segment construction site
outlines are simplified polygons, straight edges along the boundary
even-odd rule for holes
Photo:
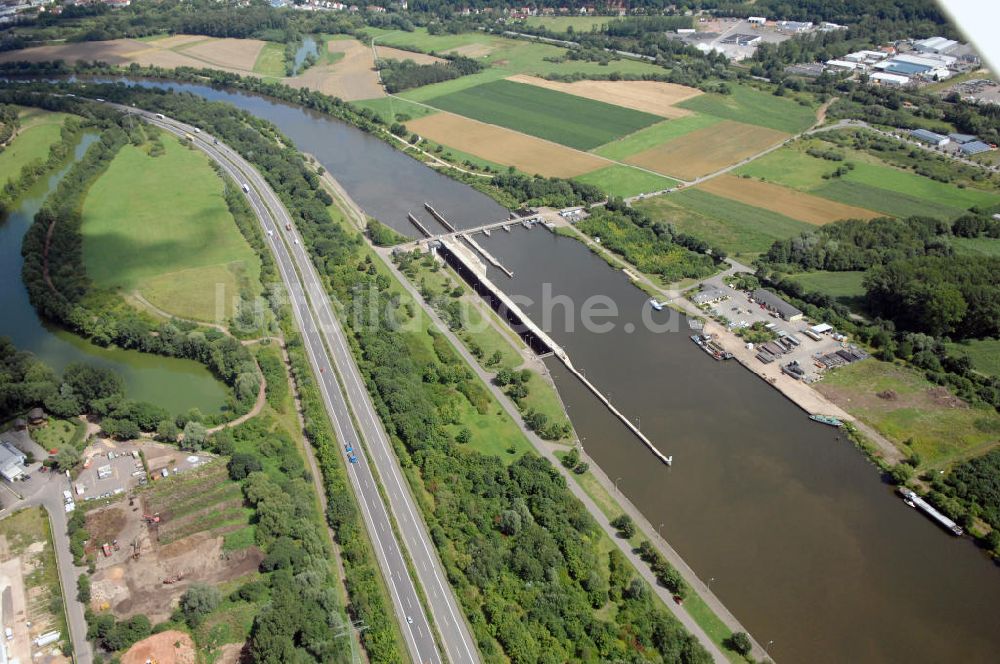
[[[248,510],[244,505],[240,486],[229,480],[225,464],[217,461],[189,474],[161,479],[150,486],[130,493],[117,501],[87,513],[86,526],[89,536],[86,553],[94,558],[96,570],[92,576],[91,608],[96,611],[109,611],[119,619],[144,614],[155,624],[168,618],[185,590],[193,583],[220,584],[257,571],[263,555],[253,542]]]

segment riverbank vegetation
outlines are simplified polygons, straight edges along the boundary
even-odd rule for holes
[[[79,139],[83,124],[80,118],[60,113],[52,113],[32,108],[30,115],[44,118],[30,127],[24,128],[0,154],[0,172],[5,173],[3,187],[0,191],[0,216],[10,210],[17,199],[43,176],[65,163]]]
[[[671,284],[686,278],[703,278],[709,276],[717,270],[717,264],[727,256],[726,252],[719,248],[713,248],[694,237],[678,232],[668,224],[655,221],[643,211],[628,206],[620,199],[612,199],[604,208],[593,208],[588,217],[577,223],[576,227],[582,232],[596,239],[606,248],[620,255],[642,272],[659,277],[663,284]]]

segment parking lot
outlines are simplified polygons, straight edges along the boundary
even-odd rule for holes
[[[73,494],[76,501],[95,500],[125,493],[134,487],[146,484],[152,475],[154,479],[191,469],[205,463],[211,456],[204,454],[190,454],[171,446],[149,441],[137,442],[118,442],[105,439],[99,439],[84,451],[84,467],[73,484]],[[143,457],[147,463],[144,467]]]
[[[751,301],[748,293],[733,288],[724,284],[719,278],[716,283],[709,283],[708,286],[718,288],[725,293],[725,299],[701,306],[708,315],[728,321],[727,327],[735,333],[739,328],[751,327],[756,323],[764,323],[779,337],[790,337],[793,341],[776,341],[756,345],[754,351],[766,359],[783,367],[792,362],[802,372],[797,377],[805,382],[811,382],[817,379],[825,369],[824,361],[828,363],[847,363],[836,353],[851,351],[849,340],[832,330],[819,334],[820,340],[813,339],[805,332],[816,323],[807,320],[787,321],[759,304]],[[754,362],[763,362],[759,358]]]

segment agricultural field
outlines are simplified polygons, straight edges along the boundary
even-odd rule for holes
[[[729,165],[751,156],[787,138],[787,134],[775,130],[724,120],[696,130],[625,158],[626,162],[668,175],[689,180],[717,171]]]
[[[568,83],[524,75],[515,75],[506,80],[531,85],[649,113],[670,119],[690,116],[692,112],[675,106],[680,102],[702,94],[700,90],[686,86],[656,81],[623,81],[585,80]]]
[[[675,180],[642,170],[614,164],[573,178],[577,181],[597,186],[611,196],[630,197],[642,194],[666,190],[679,183]]]
[[[552,45],[504,38],[477,32],[472,33],[429,35],[425,28],[418,28],[412,32],[381,30],[367,27],[366,33],[377,38],[376,46],[390,46],[436,54],[455,53],[481,60],[489,66],[480,73],[406,91],[401,96],[416,101],[424,101],[492,81],[504,79],[514,75],[525,74],[541,77],[550,74],[572,74],[577,73],[606,75],[612,72],[635,75],[662,73],[662,69],[650,63],[625,59],[613,61],[607,67],[595,62],[565,60],[566,49]]]
[[[384,96],[379,98],[351,101],[352,105],[364,109],[369,109],[374,112],[386,123],[390,125],[395,122],[407,123],[408,129],[411,120],[417,120],[426,116],[439,113],[436,109],[420,104],[408,101],[397,97]]]
[[[407,128],[421,136],[459,151],[466,152],[495,163],[511,165],[526,173],[560,177],[570,177],[593,171],[609,164],[606,160],[577,151],[512,130],[480,122],[450,113],[437,113],[407,123]]]
[[[62,113],[54,113],[35,108],[23,108],[19,110],[20,127],[12,140],[0,153],[0,187],[19,174],[24,165],[35,160],[46,160],[50,146],[59,140],[62,125],[68,116]]]
[[[285,76],[285,65],[284,52],[285,48],[283,44],[272,42],[268,42],[262,48],[253,66],[253,72],[265,77],[278,78]]]
[[[955,249],[956,253],[970,255],[980,255],[996,257],[1000,257],[1000,239],[983,237],[975,238],[969,238],[953,237],[951,242]]]
[[[240,233],[224,199],[223,185],[203,154],[183,146],[175,137],[165,133],[159,135],[165,152],[157,158],[148,155],[149,143],[140,147],[126,145],[91,188],[83,206],[83,256],[87,271],[96,288],[115,289],[127,294],[136,290],[154,305],[174,315],[207,321],[229,318],[233,311],[233,302],[242,292],[259,293],[260,261]]]
[[[3,646],[11,659],[18,659],[23,662],[47,661],[51,648],[35,649],[32,640],[50,631],[59,631],[63,637],[55,645],[60,648],[69,642],[63,609],[63,599],[49,519],[43,507],[29,507],[9,515],[0,522],[0,579],[4,580],[0,590],[3,596],[4,626],[13,629],[13,638],[7,638]]]
[[[872,358],[830,371],[814,387],[842,408],[877,429],[907,454],[915,451],[921,459],[919,469],[941,469],[974,454],[978,455],[997,445],[996,431],[1000,426],[1000,414],[989,408],[973,408],[952,394],[945,387],[932,384],[918,371]]]
[[[91,537],[90,548],[96,553],[103,543],[119,542],[109,556],[96,555],[96,571],[92,577],[91,608],[96,611],[110,611],[118,618],[145,613],[153,623],[166,619],[173,610],[173,602],[193,583],[221,584],[256,573],[263,555],[250,538],[242,537],[236,539],[243,547],[226,546],[228,535],[254,528],[250,523],[252,510],[245,507],[240,485],[230,480],[225,462],[215,461],[200,468],[159,480],[137,494],[137,511],[122,500],[88,512],[86,529]],[[158,523],[147,523],[143,515],[160,518]]]
[[[760,254],[767,251],[775,240],[788,238],[811,229],[811,225],[765,209],[751,206],[695,189],[690,189],[663,196],[659,196],[635,203],[635,207],[648,213],[655,220],[673,224],[679,231],[691,234],[724,249],[731,255],[745,262],[750,262]]]
[[[659,118],[654,115],[537,87],[509,81],[496,81],[431,99],[427,103],[434,107],[488,123],[502,126],[581,150],[588,150],[657,122]]]
[[[613,160],[622,161],[633,155],[649,150],[691,133],[719,123],[720,119],[705,115],[694,114],[689,116],[677,119],[664,121],[647,127],[615,141],[603,145],[593,150],[593,153]]]
[[[738,169],[737,174],[746,175],[817,195],[841,203],[863,207],[893,216],[928,215],[946,219],[954,218],[972,206],[1000,203],[1000,194],[970,187],[961,188],[952,184],[939,182],[886,164],[873,156],[859,151],[836,147],[817,139],[808,139],[780,149]],[[804,151],[811,147],[843,153],[845,159],[841,162],[831,161],[809,155]],[[840,177],[824,178],[846,162],[853,164],[854,168]]]
[[[335,36],[326,40],[326,51],[323,55],[325,60],[296,76],[283,79],[284,83],[294,87],[312,89],[349,101],[380,98],[386,95],[380,84],[374,66],[374,56],[369,46],[355,39]]]
[[[768,92],[761,91],[746,85],[730,84],[731,93],[726,95],[714,93],[697,96],[679,103],[680,107],[688,110],[738,122],[756,125],[791,134],[804,131],[816,123],[816,112],[813,106],[803,106],[789,97],[778,97]]]
[[[697,186],[700,190],[752,206],[767,209],[797,220],[816,225],[821,225],[842,219],[860,218],[869,219],[881,216],[878,212],[835,202],[792,189],[769,183],[726,174],[711,179]]]

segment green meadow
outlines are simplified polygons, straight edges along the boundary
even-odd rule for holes
[[[720,122],[719,118],[707,115],[694,114],[686,117],[670,120],[666,120],[637,131],[622,138],[600,146],[591,152],[615,160],[621,160],[697,130]]]
[[[31,161],[47,159],[49,147],[58,141],[63,123],[68,116],[62,113],[56,113],[34,108],[19,109],[20,127],[16,135],[7,147],[0,152],[0,186],[18,175],[23,167]]]
[[[765,127],[790,133],[797,133],[809,128],[816,122],[815,109],[811,106],[803,106],[790,97],[781,97],[747,86],[735,84],[729,84],[732,93],[725,95],[713,93],[700,95],[678,103],[678,107],[721,118]]]
[[[148,146],[125,146],[90,190],[83,206],[83,255],[87,273],[97,288],[137,290],[156,306],[178,316],[214,322],[218,314],[232,315],[232,301],[243,289],[259,292],[260,261],[241,235],[223,197],[224,185],[203,154],[188,148],[165,132],[160,137],[166,151],[156,158],[148,155]]]
[[[572,178],[577,181],[597,186],[611,196],[630,197],[640,194],[668,189],[679,183],[675,180],[631,167],[616,165],[612,165]]]

